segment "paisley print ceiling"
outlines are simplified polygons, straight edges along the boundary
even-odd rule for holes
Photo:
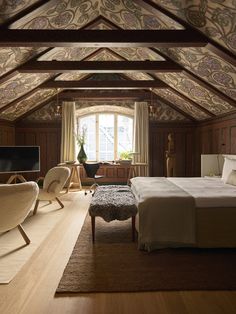
[[[49,1],[23,0],[15,1],[1,0],[0,5],[0,24],[11,29],[55,29],[59,30],[74,29],[87,29],[108,30],[113,29],[142,30],[173,30],[194,29],[198,30],[211,39],[211,46],[215,41],[217,46],[213,50],[208,44],[204,47],[181,47],[169,48],[138,47],[113,47],[109,48],[87,47],[57,47],[53,48],[37,47],[0,47],[0,118],[14,121],[44,103],[50,102],[58,91],[57,89],[41,89],[40,85],[48,80],[63,81],[83,80],[88,78],[95,80],[153,80],[157,78],[167,84],[167,88],[155,89],[154,92],[165,101],[160,103],[156,115],[159,111],[158,121],[186,121],[185,115],[173,110],[174,106],[197,121],[219,116],[236,111],[234,104],[236,97],[236,72],[231,53],[236,51],[236,34],[235,30],[236,10],[235,0],[188,0],[183,1],[167,0],[132,1],[128,0],[75,0]],[[155,74],[146,72],[131,72],[118,76],[114,74],[109,75],[90,75],[78,72],[72,73],[19,73],[18,68],[32,60],[45,61],[80,61],[85,60],[92,61],[159,61],[168,62],[172,61],[182,66],[183,72],[159,72]],[[128,90],[120,90],[120,95],[127,95]],[[52,111],[52,107],[49,106],[47,110]],[[168,102],[172,104],[172,108],[168,106]],[[227,50],[229,55],[227,59]]]
[[[31,5],[36,1],[34,0],[24,0],[14,1],[2,0],[0,4],[0,23],[2,23],[6,21],[15,15],[19,13]]]
[[[169,0],[150,0],[162,6],[169,11],[187,22],[192,26],[202,31],[205,35],[214,40],[223,46],[236,53],[236,36],[235,29],[236,9],[236,5],[235,0],[185,0],[181,1]]]
[[[19,73],[12,78],[2,84],[1,83],[0,92],[0,108],[3,107],[23,95],[26,94],[35,88],[51,76],[48,74],[21,74]]]
[[[183,111],[197,120],[203,120],[210,117],[210,116],[186,100],[182,98],[172,91],[173,90],[167,89],[153,89],[153,92],[159,96],[163,98],[176,106]]]
[[[112,22],[119,25],[119,27],[126,29],[181,29],[184,27],[160,12],[153,14],[149,11],[129,0],[99,0],[101,1],[94,0],[80,1],[71,0],[67,1],[61,1],[57,2],[51,1],[32,13],[20,20],[12,24],[12,28],[44,29],[61,29],[59,28],[76,29],[82,27],[93,20],[100,15],[106,18]]]
[[[187,69],[215,87],[231,98],[236,100],[236,72],[234,67],[229,63],[225,61],[221,58],[205,48],[171,48],[167,49],[162,49],[160,50],[170,58],[177,62]]]
[[[15,48],[0,48],[0,76],[7,73],[8,72],[19,66],[30,59],[31,58],[38,55],[38,54],[44,50],[43,48],[35,48],[17,47]]]
[[[162,73],[163,74],[156,74],[156,76],[164,81],[172,87],[181,93],[193,100],[204,108],[216,115],[229,112],[235,108],[228,103],[211,92],[205,88],[201,86],[194,81],[189,79],[187,76],[182,73],[175,74],[177,73],[166,74]]]
[[[40,105],[41,103],[54,96],[58,92],[54,89],[45,89],[43,90],[39,90],[35,92],[35,93],[21,101],[7,109],[1,113],[4,119],[13,121],[28,111],[33,109],[36,106]]]

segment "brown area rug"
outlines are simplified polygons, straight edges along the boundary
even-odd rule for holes
[[[149,253],[137,250],[137,243],[131,243],[131,221],[115,221],[108,223],[99,218],[96,218],[96,237],[94,246],[92,243],[90,217],[87,216],[84,224],[73,251],[57,289],[56,293],[107,292],[125,292],[169,290],[232,290],[236,288],[236,250],[232,249],[164,249]]]

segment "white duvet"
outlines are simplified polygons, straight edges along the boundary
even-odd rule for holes
[[[148,177],[136,177],[131,179],[131,187],[135,195],[138,204],[139,214],[139,248],[149,250],[166,247],[194,246],[196,242],[196,230],[195,207],[236,207],[236,187],[223,183],[222,179],[214,178],[170,178]]]

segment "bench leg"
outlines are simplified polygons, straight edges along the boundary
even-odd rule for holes
[[[91,220],[92,230],[92,240],[94,244],[95,241],[95,216],[91,216]]]
[[[136,216],[132,216],[132,241],[135,242],[135,220]]]

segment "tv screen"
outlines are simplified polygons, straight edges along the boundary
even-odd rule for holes
[[[7,173],[30,172],[35,172],[40,171],[40,150],[39,146],[0,146],[0,173]]]

